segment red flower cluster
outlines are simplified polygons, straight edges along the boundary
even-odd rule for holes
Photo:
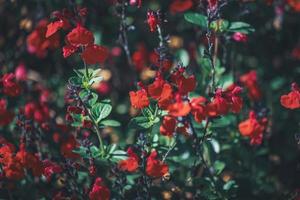
[[[103,184],[103,180],[99,177],[96,178],[91,191],[89,193],[89,199],[92,200],[109,200],[110,198],[110,192],[108,188]]]
[[[300,108],[300,90],[299,86],[296,83],[292,83],[291,88],[292,91],[286,95],[282,95],[280,99],[281,105],[285,107],[285,108],[292,109],[296,109]]]
[[[52,36],[46,37],[46,36],[48,20],[41,20],[38,24],[35,29],[27,38],[27,49],[29,53],[34,54],[38,57],[41,58],[45,57],[47,55],[47,51],[48,49],[52,50],[58,48],[60,43],[60,39],[59,35],[54,33],[50,35]]]
[[[261,99],[262,95],[262,93],[259,87],[257,79],[257,75],[256,71],[253,70],[241,76],[239,80],[248,90],[248,95],[251,100],[255,101],[259,101]]]
[[[33,102],[30,102],[26,104],[24,108],[24,114],[27,119],[33,119],[37,122],[41,124],[47,122],[50,118],[50,112],[48,106],[45,104]]]
[[[250,142],[251,145],[258,145],[262,143],[263,135],[263,134],[266,129],[268,120],[264,117],[260,119],[257,116],[254,111],[250,111],[249,115],[249,119],[248,119],[244,121],[239,124],[239,130],[241,134],[242,135],[251,139]]]
[[[43,171],[43,164],[39,158],[35,155],[26,151],[25,148],[25,144],[21,143],[20,145],[20,149],[15,155],[15,148],[12,144],[5,142],[3,145],[0,149],[0,164],[2,164],[2,168],[4,172],[5,177],[11,180],[18,180],[22,179],[25,175],[24,169],[25,170],[31,170],[32,174],[35,176],[41,176]]]
[[[65,58],[70,56],[74,53],[78,51],[79,49],[83,49],[81,56],[85,63],[89,64],[93,64],[102,63],[107,59],[109,52],[106,47],[100,45],[94,44],[94,37],[92,32],[82,26],[80,21],[76,20],[74,17],[68,18],[69,13],[63,13],[57,12],[56,15],[57,21],[48,24],[47,29],[46,37],[50,37],[54,34],[59,30],[63,28],[66,29],[70,29],[71,27],[70,23],[68,19],[74,19],[77,25],[67,35],[65,39],[67,44],[63,48],[63,55]]]
[[[166,164],[160,160],[157,159],[157,152],[155,150],[151,152],[151,153],[147,159],[146,167],[146,171],[147,175],[148,175],[154,178],[158,178],[162,177],[169,172],[169,168],[167,164]]]
[[[118,165],[121,170],[124,171],[133,172],[137,170],[139,165],[139,159],[138,157],[134,152],[132,148],[128,148],[127,152],[128,158],[125,160],[120,161]]]

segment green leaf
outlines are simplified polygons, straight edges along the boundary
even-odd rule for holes
[[[129,124],[129,127],[132,128],[140,130],[145,129],[146,129],[150,128],[153,124],[147,117],[139,116],[140,117],[136,117],[132,119],[131,120]]]
[[[178,59],[178,60],[182,62],[183,66],[188,66],[189,64],[190,59],[189,56],[188,52],[184,49],[181,49],[176,52],[176,56]]]
[[[186,13],[184,15],[185,20],[191,23],[198,25],[203,28],[207,28],[207,23],[208,25],[207,18],[207,17],[198,13],[190,12]]]
[[[80,77],[79,77],[73,76],[75,77],[71,77],[69,80],[69,83],[73,85],[81,85],[82,83],[82,81]]]
[[[215,161],[213,166],[217,175],[218,175],[223,171],[225,167],[225,163],[217,160]]]
[[[90,149],[91,153],[93,158],[100,157],[101,153],[98,147],[94,146],[91,146]]]
[[[235,181],[233,180],[231,180],[229,181],[223,185],[223,190],[226,190],[227,191],[231,189],[231,188],[235,188],[239,187],[237,186]]]
[[[246,34],[248,34],[255,31],[255,30],[250,24],[243,22],[231,22],[228,29],[226,29],[230,32],[240,32]]]
[[[110,114],[112,110],[112,106],[110,104],[104,103],[96,103],[92,109],[92,114],[94,118],[95,118],[97,123],[101,121],[101,120],[105,118]]]
[[[88,153],[88,149],[86,147],[80,146],[80,147],[73,150],[73,152],[78,154],[82,157],[84,158],[88,158],[89,157],[87,151]]]
[[[119,122],[115,120],[104,120],[102,121],[101,121],[100,125],[106,126],[117,127],[121,125],[120,122]]]

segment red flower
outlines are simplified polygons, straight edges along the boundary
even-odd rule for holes
[[[27,119],[34,119],[36,122],[41,123],[46,122],[50,117],[50,112],[48,106],[45,104],[40,104],[32,102],[30,102],[26,104],[24,108],[24,113]]]
[[[43,174],[46,178],[48,182],[50,181],[53,174],[57,174],[62,172],[62,168],[57,164],[49,161],[50,160],[45,160],[43,163],[44,167]]]
[[[206,110],[205,105],[207,101],[207,99],[201,96],[196,98],[191,99],[190,105],[191,103],[191,109],[192,109],[191,111],[194,117],[196,122],[201,123],[201,121],[205,119],[206,115]]]
[[[300,4],[299,0],[287,0],[287,4],[288,3],[290,7],[292,7],[293,10],[297,12],[300,12]]]
[[[248,36],[245,34],[239,32],[235,32],[232,36],[232,39],[237,42],[247,42],[248,40]]]
[[[137,71],[142,71],[146,65],[148,59],[147,56],[148,55],[147,50],[144,44],[140,44],[139,43],[138,48],[133,54],[132,57],[132,61]]]
[[[83,46],[87,46],[93,44],[94,40],[94,38],[93,33],[88,30],[80,25],[78,24],[66,37],[70,45],[77,47]]]
[[[4,99],[0,99],[0,126],[4,126],[9,124],[13,119],[14,117],[14,113],[11,112],[7,110],[7,101]]]
[[[196,88],[196,79],[194,75],[193,75],[186,77],[182,74],[186,71],[185,70],[184,68],[179,69],[179,70],[172,74],[172,81],[175,82],[178,88],[178,92],[182,95],[188,95],[186,94],[192,91]]]
[[[4,93],[5,94],[12,97],[16,97],[16,96],[20,95],[21,91],[21,86],[17,83],[15,79],[15,75],[12,73],[8,73],[10,74],[4,74],[2,78],[3,91]]]
[[[174,0],[172,4],[170,6],[170,12],[173,14],[183,12],[189,9],[193,6],[193,1],[191,0]]]
[[[169,169],[168,165],[163,162],[162,161],[157,159],[157,153],[154,149],[154,151],[152,151],[150,155],[147,159],[146,167],[146,171],[147,175],[148,175],[154,178],[159,178],[163,176],[168,173]]]
[[[68,137],[68,139],[61,144],[60,149],[61,154],[66,158],[68,158],[75,159],[79,157],[79,155],[78,154],[73,152],[74,149],[79,146],[79,145],[74,136],[72,135]]]
[[[157,15],[156,13],[152,11],[148,11],[147,16],[147,22],[149,26],[151,32],[155,32],[157,29],[158,23],[159,25],[159,20]]]
[[[107,59],[109,52],[107,48],[106,47],[94,44],[95,45],[90,45],[85,49],[81,55],[81,56],[85,63],[89,64],[93,64],[102,63]]]
[[[240,77],[240,81],[248,90],[248,95],[251,100],[255,101],[259,101],[261,99],[262,95],[261,91],[258,85],[257,78],[257,76],[256,71],[253,70],[245,74]]]
[[[57,20],[59,21],[52,22],[49,24],[47,26],[46,38],[50,37],[51,36],[56,33],[59,29],[63,28],[64,24],[62,20]]]
[[[243,99],[239,96],[242,91],[242,88],[233,84],[229,86],[224,93],[225,93],[225,97],[228,102],[229,102],[231,111],[234,113],[239,113],[241,111],[243,104]]]
[[[157,77],[155,81],[151,84],[148,87],[148,92],[150,96],[154,99],[158,100],[158,103],[161,108],[165,108],[168,104],[172,97],[172,89],[171,85],[165,82],[161,77]]]
[[[109,189],[105,186],[104,187],[102,179],[98,177],[99,178],[96,178],[91,191],[89,193],[89,199],[92,200],[109,200],[110,198],[110,193]]]
[[[218,89],[216,92],[215,96],[212,102],[209,103],[206,108],[207,108],[207,114],[211,117],[220,116],[218,115],[223,115],[227,114],[229,110],[229,106],[230,106],[226,99],[222,96],[222,92],[221,89]]]
[[[160,70],[162,70],[162,72],[168,71],[172,66],[172,61],[168,59],[164,59],[160,60],[160,58],[157,52],[153,52],[151,53],[150,53],[149,57],[151,64],[157,67],[160,67]]]
[[[211,10],[215,10],[217,8],[218,4],[218,0],[208,0],[208,8]]]
[[[281,105],[285,107],[286,108],[291,109],[295,109],[300,108],[300,90],[299,86],[295,83],[292,83],[292,91],[286,95],[282,95],[280,99]]]
[[[141,7],[142,1],[143,0],[130,0],[129,2],[131,6],[137,6],[139,9]]]
[[[129,92],[131,104],[134,108],[139,109],[145,108],[145,107],[149,106],[150,103],[146,93],[145,89],[141,89],[136,92],[133,91]]]
[[[261,144],[263,136],[263,132],[265,131],[267,123],[267,119],[265,118],[260,119],[262,120],[257,119],[256,114],[252,110],[249,114],[249,119],[248,119],[244,121],[239,124],[239,130],[241,134],[242,135],[246,137],[250,137],[251,141],[250,140],[251,145],[257,145]]]
[[[15,72],[16,80],[21,81],[26,81],[27,79],[27,71],[25,65],[22,63],[20,63],[15,70]]]
[[[27,37],[27,46],[28,52],[34,54],[39,57],[42,58],[46,56],[48,48],[49,49],[55,49],[59,47],[59,43],[60,39],[58,34],[56,33],[47,38],[46,39],[47,24],[48,24],[47,20],[41,20],[38,24],[34,31]]]
[[[171,104],[167,107],[167,111],[168,110],[170,115],[176,117],[180,117],[185,116],[189,114],[191,110],[191,108],[189,104],[190,103],[184,102],[178,101],[180,102],[176,102]]]
[[[128,158],[125,160],[120,161],[118,164],[119,168],[123,171],[133,172],[137,170],[139,165],[139,160],[138,156],[134,153],[132,148],[128,148],[127,152]]]
[[[77,51],[78,47],[77,47],[70,45],[65,45],[63,48],[63,57],[65,58],[70,56]]]
[[[160,127],[160,132],[162,135],[171,137],[175,131],[176,125],[176,119],[174,117],[168,116],[164,116],[162,123]]]

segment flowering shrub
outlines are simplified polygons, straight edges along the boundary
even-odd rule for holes
[[[300,199],[299,170],[299,114],[300,104],[299,71],[300,47],[298,43],[300,2],[291,0],[283,1],[172,0],[168,1],[121,0],[77,1],[39,1],[35,6],[26,2],[0,1],[0,49],[1,74],[0,97],[0,171],[0,199],[89,199],[93,200],[128,199]]]

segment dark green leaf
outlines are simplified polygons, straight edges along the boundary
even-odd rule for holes
[[[207,17],[198,13],[188,12],[190,13],[185,13],[184,16],[185,20],[191,23],[198,25],[203,28],[207,28]]]

